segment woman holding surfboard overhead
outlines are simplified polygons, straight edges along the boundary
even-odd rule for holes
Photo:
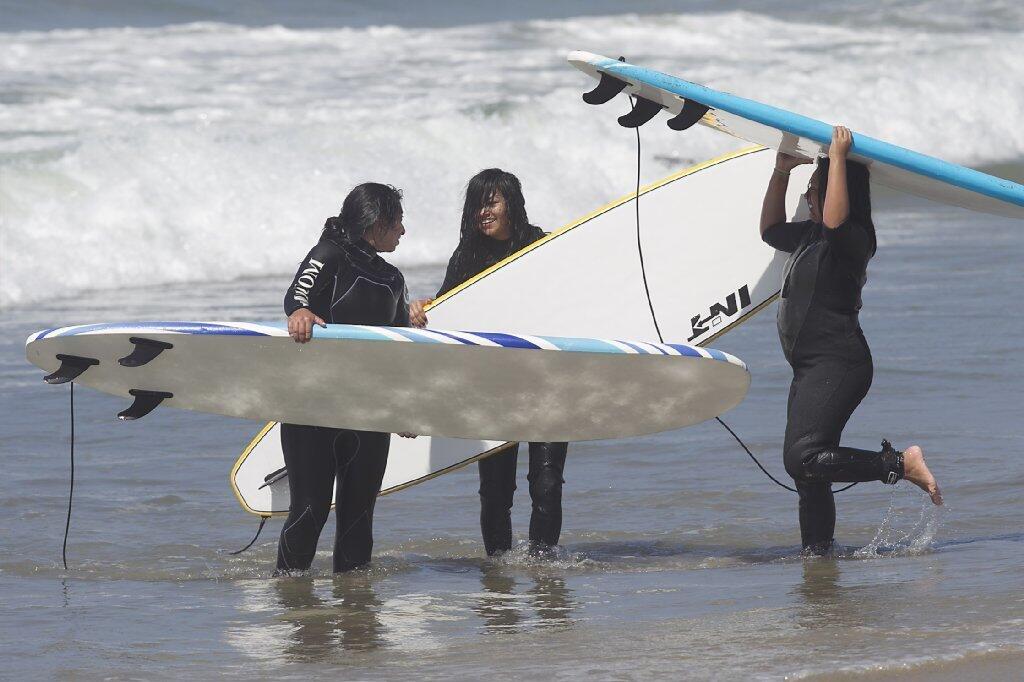
[[[461,222],[460,241],[449,261],[444,282],[436,295],[440,296],[543,236],[544,231],[528,222],[520,181],[512,173],[494,168],[481,171],[470,180],[467,186]],[[529,488],[533,506],[529,533],[531,554],[545,554],[558,543],[562,520],[561,496],[567,443],[529,443]],[[507,450],[479,461],[481,513],[481,528],[486,552],[490,557],[507,551],[512,547],[511,513],[519,445],[515,443]],[[410,307],[410,320],[414,326],[424,326],[427,321],[423,311],[424,301],[415,301]]]
[[[835,508],[831,483],[879,480],[891,484],[904,477],[927,492],[936,505],[942,502],[940,491],[924,460],[922,449],[914,444],[901,453],[884,440],[879,452],[839,446],[844,426],[869,389],[873,373],[872,357],[858,320],[867,265],[877,248],[871,213],[868,168],[847,158],[853,140],[849,129],[836,126],[827,158],[821,158],[805,193],[811,219],[800,222],[786,222],[785,199],[790,170],[811,161],[779,153],[764,200],[760,224],[761,237],[769,245],[791,254],[785,268],[778,314],[778,329],[783,351],[794,372],[789,396],[784,451],[785,470],[794,478],[800,499],[799,512],[803,548],[814,553],[826,553],[833,543]]]
[[[339,216],[327,219],[320,238],[301,264],[283,300],[290,335],[298,344],[311,341],[313,326],[327,323],[408,326],[408,297],[403,274],[378,254],[395,250],[404,232],[401,192],[390,185],[367,183],[355,187],[346,197]],[[369,562],[372,548],[372,516],[385,470],[391,434],[291,424],[281,424],[281,442],[288,475],[290,498],[289,514],[280,534],[277,572],[308,569],[314,557],[319,535],[330,511],[332,490],[337,477],[335,512],[337,524],[332,569],[341,573]]]

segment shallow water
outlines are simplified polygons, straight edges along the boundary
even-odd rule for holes
[[[45,386],[23,356],[23,337],[50,324],[133,318],[253,319],[275,316],[282,277],[88,294],[4,313],[0,348],[3,548],[0,587],[6,617],[0,621],[6,670],[12,675],[163,676],[210,675],[297,677],[337,670],[346,677],[536,675],[632,678],[683,672],[695,677],[804,675],[844,670],[877,674],[948,665],[965,657],[1024,652],[1024,549],[1020,420],[1022,327],[1009,294],[1021,285],[1022,244],[1016,224],[918,202],[889,200],[877,210],[881,248],[871,267],[862,320],[876,360],[875,385],[846,431],[846,441],[869,448],[882,437],[923,444],[948,501],[941,513],[908,485],[863,484],[839,496],[838,557],[806,560],[799,553],[794,497],[767,480],[715,422],[642,439],[573,444],[568,464],[562,549],[551,562],[529,558],[521,547],[500,561],[485,560],[477,526],[476,471],[470,467],[379,501],[374,562],[368,570],[332,578],[328,551],[321,552],[309,577],[270,579],[281,520],[273,520],[252,550],[237,557],[224,553],[247,543],[257,523],[238,508],[226,483],[231,462],[258,424],[166,408],[130,425],[113,420],[123,401],[84,389],[76,391],[76,488],[67,573],[59,565],[68,489],[68,387]],[[750,397],[725,418],[777,476],[788,374],[776,342],[771,311],[747,323],[717,345],[746,359],[755,377]],[[414,294],[429,293],[442,276],[439,267],[408,270]],[[529,519],[523,468],[514,521],[520,543]]]

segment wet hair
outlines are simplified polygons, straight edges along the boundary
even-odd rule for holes
[[[506,214],[509,221],[512,244],[514,250],[532,241],[529,222],[525,207],[525,201],[519,179],[513,174],[497,168],[489,168],[481,171],[471,178],[467,185],[461,221],[460,247],[491,238],[481,233],[478,227],[480,210],[495,192],[500,192],[506,203]]]
[[[870,178],[869,169],[864,164],[851,160],[846,160],[847,189],[849,204],[849,217],[863,225],[868,231],[871,237],[872,245],[872,253],[876,252],[877,244],[874,224],[871,215]],[[816,172],[818,183],[818,205],[824,210],[830,161],[829,157],[822,157],[818,159]]]
[[[347,242],[353,243],[364,237],[365,233],[379,223],[390,225],[401,219],[403,212],[401,203],[402,191],[390,185],[372,182],[368,182],[355,186],[345,198],[338,216],[328,218],[324,223],[323,236],[335,236]]]
[[[445,277],[437,295],[441,296],[500,260],[532,243],[544,235],[543,230],[530,224],[525,207],[525,203],[520,182],[515,175],[497,168],[481,170],[467,182],[460,229],[460,239],[449,261]],[[508,240],[497,240],[482,233],[479,228],[480,214],[482,207],[496,192],[500,192],[505,201],[510,235]]]
[[[479,229],[479,215],[483,206],[496,192],[500,192],[506,202],[506,214],[510,227],[509,253],[517,251],[537,239],[539,229],[531,226],[527,214],[520,181],[514,174],[497,168],[489,168],[481,171],[472,177],[467,184],[461,221],[460,240],[453,255],[453,260],[459,270],[457,282],[476,275],[475,267],[482,261],[493,239],[483,234]]]
[[[506,244],[508,253],[512,253],[535,241],[541,231],[529,223],[520,181],[514,174],[497,168],[490,168],[481,171],[472,177],[467,184],[461,221],[460,240],[451,258],[446,282],[459,283],[476,275],[485,264],[488,256],[494,253],[497,241],[481,232],[479,228],[479,215],[484,205],[496,192],[500,192],[506,202],[506,215],[509,225],[510,237]]]

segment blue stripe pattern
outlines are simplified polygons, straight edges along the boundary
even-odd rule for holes
[[[325,328],[314,327],[313,338],[382,341],[398,341],[404,339],[410,342],[434,344],[445,343],[438,336],[454,339],[465,345],[478,346],[487,345],[456,335],[464,334],[479,338],[503,348],[540,350],[549,348],[522,336],[499,332],[448,332],[440,330],[423,330],[427,333],[411,328],[379,327],[352,325],[329,325]],[[227,323],[205,322],[151,322],[92,324],[65,328],[48,338],[79,336],[86,333],[169,333],[218,336],[286,336],[286,324],[278,321],[269,322],[247,323],[244,327]],[[636,342],[587,338],[536,336],[531,338],[540,340],[554,349],[563,351],[620,354],[628,353],[618,343],[642,355],[669,355],[665,349],[656,345],[646,346]],[[685,344],[662,344],[685,357],[706,358],[695,347]],[[712,349],[703,349],[715,360],[746,367],[741,360]],[[54,327],[29,338],[39,340],[59,329]]]
[[[632,349],[644,354],[649,353],[644,348],[634,343],[629,342],[621,340],[617,340],[618,342],[623,344]]]
[[[454,340],[466,345],[476,345],[471,341],[458,336],[454,334],[438,330],[431,330],[432,332]]]
[[[593,66],[612,75],[619,75],[701,103],[715,109],[719,109],[777,129],[827,145],[831,141],[833,126],[815,119],[716,90],[656,71],[607,58],[600,58],[590,62]],[[876,139],[856,132],[850,151],[881,162],[993,198],[1024,207],[1024,185],[990,175]]]
[[[683,344],[664,344],[677,351],[682,355],[692,357],[702,357],[699,351],[695,347]],[[704,350],[710,353],[720,353],[717,351],[713,351],[713,349],[705,348]],[[724,356],[721,358],[716,359],[725,359]]]
[[[533,349],[541,349],[537,345],[521,337],[503,333],[487,332],[468,332],[475,336],[483,338],[493,342],[503,347],[510,348]]]
[[[724,361],[728,361],[725,355],[719,351],[711,348],[705,348],[704,350],[710,354],[713,359]]]

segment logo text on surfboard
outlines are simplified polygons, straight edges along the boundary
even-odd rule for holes
[[[691,317],[692,334],[686,341],[691,341],[723,323],[723,316],[727,318],[735,315],[741,310],[749,306],[751,302],[748,286],[744,284],[742,287],[727,296],[724,303],[716,302],[710,306],[706,317],[699,314]]]

